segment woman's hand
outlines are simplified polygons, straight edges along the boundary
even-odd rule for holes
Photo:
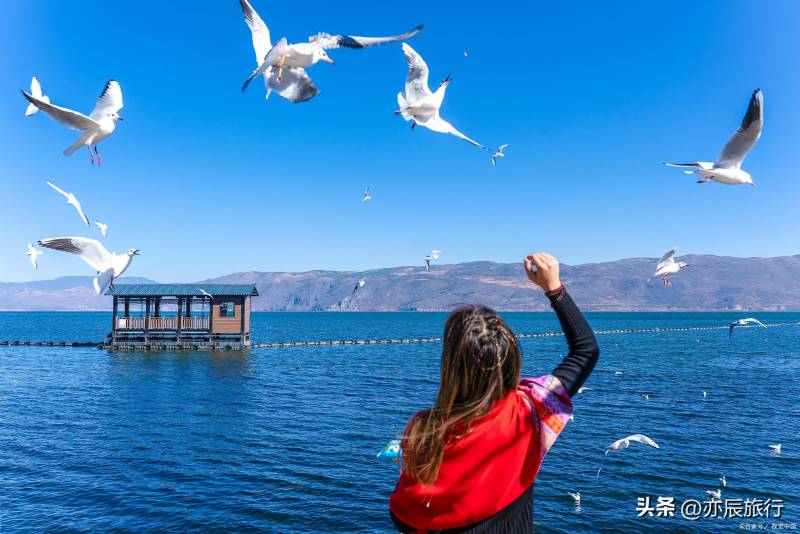
[[[528,277],[532,282],[540,287],[546,292],[555,290],[562,286],[559,275],[559,262],[551,255],[543,252],[539,252],[528,256],[524,260],[524,266]]]

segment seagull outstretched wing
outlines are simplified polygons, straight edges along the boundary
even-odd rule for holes
[[[657,266],[657,270],[661,269],[664,266],[668,264],[674,263],[674,257],[678,250],[677,247],[673,247],[671,250],[664,254],[659,262]]]
[[[69,109],[46,102],[29,94],[24,91],[20,91],[27,100],[56,121],[70,129],[82,131],[98,129],[99,125],[95,120],[80,113]]]
[[[409,69],[405,86],[405,93],[408,99],[412,101],[429,96],[431,92],[428,86],[429,68],[421,56],[410,46],[406,43],[402,43],[402,49],[408,63]]]
[[[77,255],[91,267],[98,272],[105,272],[110,266],[113,257],[98,240],[82,237],[57,237],[41,239],[38,243],[40,246]]]
[[[98,99],[94,109],[89,117],[96,122],[111,114],[115,114],[124,106],[122,92],[119,83],[115,80],[108,80]]]
[[[763,126],[764,110],[764,100],[763,93],[757,88],[751,97],[747,111],[739,127],[724,147],[717,159],[716,166],[721,167],[731,167],[740,168],[743,161],[749,151],[760,137]]]
[[[324,49],[332,49],[342,47],[357,49],[371,47],[394,42],[401,41],[411,38],[422,30],[423,26],[419,25],[410,31],[402,34],[384,37],[368,37],[345,35],[333,35],[326,33],[319,33],[308,38],[309,42],[315,43]]]

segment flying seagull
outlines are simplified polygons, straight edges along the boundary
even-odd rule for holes
[[[95,221],[95,224],[99,230],[103,237],[106,237],[108,232],[108,225],[99,221]]]
[[[421,31],[422,25],[404,34],[386,37],[366,37],[320,33],[308,38],[308,42],[289,44],[285,36],[273,45],[271,41],[269,28],[247,0],[239,0],[247,24],[251,32],[257,67],[243,85],[242,92],[246,89],[252,80],[259,76],[263,76],[267,89],[267,99],[271,91],[275,91],[285,98],[295,103],[310,100],[319,92],[304,69],[322,61],[334,64],[325,50],[342,47],[360,49],[403,40],[412,37]]]
[[[730,323],[729,328],[729,339],[731,338],[733,330],[736,327],[751,325],[756,325],[767,329],[767,326],[758,320],[754,318],[746,318],[744,319],[740,319]]]
[[[433,250],[430,255],[426,256],[425,260],[426,264],[426,271],[429,271],[431,262],[439,259],[441,252],[437,250]]]
[[[362,203],[366,204],[368,202],[372,200],[372,198],[370,194],[369,187],[368,187],[363,191],[362,196]]]
[[[715,490],[706,490],[705,493],[711,496],[713,501],[714,500],[721,500],[721,494],[722,490],[721,489],[717,489]]]
[[[205,290],[201,288],[198,289],[198,290],[203,296],[208,298],[211,300],[213,300],[213,296]]]
[[[405,92],[398,93],[397,98],[399,108],[394,115],[400,115],[407,121],[412,121],[412,129],[418,124],[436,132],[451,134],[481,149],[487,150],[483,145],[461,133],[453,125],[441,118],[439,112],[445,96],[445,92],[451,80],[449,75],[441,83],[435,92],[431,92],[428,86],[429,69],[422,57],[411,47],[407,43],[403,43],[402,48],[408,63],[409,69],[405,86]]]
[[[504,151],[510,144],[503,144],[493,151],[490,157],[493,166],[496,165],[496,161],[498,158],[505,157]]]
[[[47,114],[56,121],[73,130],[78,130],[83,133],[74,144],[63,151],[65,155],[70,156],[79,148],[83,146],[88,147],[92,165],[97,158],[97,164],[101,165],[102,160],[97,148],[97,143],[112,134],[118,121],[124,119],[117,113],[123,106],[123,100],[121,88],[118,82],[114,80],[109,80],[98,99],[94,109],[88,117],[78,112],[52,104],[31,94],[22,91],[23,96],[32,104]],[[94,143],[94,152],[91,148]]]
[[[38,258],[43,252],[35,248],[33,244],[27,244],[27,250],[26,254],[30,257],[30,260],[35,270],[38,270]]]
[[[608,446],[603,459],[604,462],[610,451],[617,451],[628,448],[632,442],[637,442],[656,448],[660,448],[658,444],[650,438],[642,434],[634,434],[618,440]],[[602,467],[602,461],[597,473],[598,478],[602,468]]]
[[[49,104],[50,102],[49,97],[42,94],[41,86],[39,80],[34,76],[31,81],[31,90],[30,94],[34,97],[45,103]],[[32,103],[29,103],[26,109],[25,115],[30,116],[36,113],[40,109]]]
[[[592,389],[592,388],[584,386],[580,386],[577,392],[577,394],[580,394],[586,391],[588,391]]]
[[[131,263],[133,256],[138,255],[139,251],[133,248],[128,249],[125,254],[110,253],[98,240],[82,237],[58,237],[42,239],[37,243],[41,246],[77,255],[98,273],[93,281],[93,287],[99,296],[106,289],[113,286],[113,281],[124,273]]]
[[[351,295],[351,296],[355,294],[359,288],[363,287],[366,283],[366,279],[365,278],[361,278],[356,284]]]
[[[86,226],[90,226],[89,221],[82,208],[80,203],[74,194],[65,191],[61,189],[53,183],[49,181],[46,181],[47,185],[48,185],[67,199],[67,203],[73,206],[78,213],[81,218]]]
[[[747,184],[756,187],[750,174],[740,168],[744,159],[760,137],[762,131],[764,119],[764,97],[760,89],[756,89],[752,94],[747,111],[740,126],[729,140],[715,162],[667,163],[665,165],[676,167],[687,167],[695,169],[684,173],[702,176],[698,183],[704,183],[711,180],[724,184],[733,185]]]
[[[671,281],[669,280],[669,276],[677,273],[683,268],[689,266],[689,264],[685,262],[675,262],[674,257],[677,252],[677,247],[673,247],[671,250],[665,253],[657,265],[654,276],[661,276],[665,287],[672,287]]]

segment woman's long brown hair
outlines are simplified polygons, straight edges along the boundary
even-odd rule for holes
[[[444,344],[441,358],[440,387],[436,401],[432,407],[417,414],[408,425],[403,441],[404,468],[407,473],[423,485],[430,485],[436,480],[442,463],[446,444],[468,433],[471,421],[486,414],[496,402],[519,384],[521,357],[516,338],[502,319],[492,309],[482,306],[465,306],[453,311],[445,325]]]

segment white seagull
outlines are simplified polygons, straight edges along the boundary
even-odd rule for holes
[[[677,247],[673,247],[671,250],[665,253],[657,265],[654,276],[661,276],[665,287],[672,287],[671,281],[669,280],[669,276],[678,273],[682,268],[690,266],[685,262],[676,262],[674,257],[677,252]]]
[[[649,400],[650,396],[648,393],[645,393],[641,395],[645,400]]]
[[[83,132],[79,139],[72,145],[63,151],[65,155],[70,156],[79,148],[84,146],[88,148],[93,165],[96,157],[99,166],[102,160],[97,148],[97,143],[112,134],[118,121],[124,119],[117,113],[123,106],[123,100],[121,88],[118,82],[114,80],[109,80],[98,99],[95,108],[88,117],[78,112],[52,104],[31,94],[22,91],[23,96],[32,104],[49,115],[53,119],[71,129]],[[94,151],[91,149],[94,143]]]
[[[580,394],[586,391],[588,391],[592,389],[592,388],[584,386],[580,386],[577,392],[577,394]]]
[[[353,48],[365,48],[408,39],[422,30],[420,25],[411,31],[400,35],[385,37],[364,37],[344,35],[333,35],[322,33],[309,37],[309,42],[289,44],[285,36],[273,45],[271,41],[269,28],[247,0],[239,0],[247,24],[251,32],[257,67],[243,85],[243,92],[252,80],[260,75],[264,78],[267,89],[267,99],[271,91],[275,91],[288,100],[296,103],[310,100],[319,92],[304,69],[322,61],[334,64],[325,50],[342,47]]]
[[[769,446],[773,453],[777,455],[780,455],[781,453],[781,444],[770,444]]]
[[[733,185],[747,184],[756,187],[750,174],[740,168],[746,156],[758,140],[762,131],[764,119],[764,97],[760,89],[756,89],[752,94],[747,111],[740,126],[729,140],[715,162],[667,163],[665,165],[676,167],[692,167],[694,171],[683,171],[689,174],[696,174],[702,177],[697,183],[704,183],[711,180],[724,184]]]
[[[370,201],[372,200],[372,198],[370,194],[369,187],[368,187],[363,191],[362,196],[362,203],[365,204]]]
[[[133,256],[138,255],[139,250],[131,248],[124,254],[109,253],[98,240],[82,237],[57,237],[42,239],[37,243],[43,247],[66,252],[78,255],[84,261],[97,272],[96,276],[93,281],[93,287],[99,296],[106,289],[113,286],[113,281],[124,273],[131,263]]]
[[[351,295],[351,296],[355,294],[359,288],[363,287],[366,283],[366,279],[365,278],[361,278],[356,284]]]
[[[493,166],[496,165],[496,161],[498,158],[505,157],[504,151],[510,144],[503,144],[493,151],[493,152],[490,156],[491,161]]]
[[[726,487],[727,485],[727,481],[725,476],[723,474],[719,479],[722,487]]]
[[[429,271],[431,262],[439,259],[441,252],[437,250],[433,250],[430,255],[426,256],[425,260],[426,264],[426,271]]]
[[[27,244],[27,250],[26,254],[30,257],[30,260],[35,270],[38,270],[38,257],[43,253],[33,246],[33,244]]]
[[[108,225],[99,221],[95,221],[95,224],[103,237],[106,237],[108,232]]]
[[[731,338],[734,327],[740,327],[750,325],[756,325],[767,329],[767,326],[758,320],[754,318],[743,318],[745,319],[740,319],[730,323],[729,328],[729,339]]]
[[[717,489],[715,490],[706,490],[705,493],[709,495],[715,500],[721,500],[721,494],[722,490],[721,489]]]
[[[634,434],[616,441],[610,445],[608,447],[603,458],[603,463],[604,461],[610,451],[617,451],[628,448],[632,442],[638,442],[654,448],[660,448],[658,444],[650,438],[642,434]],[[603,466],[602,461],[596,476],[598,478]]]
[[[621,371],[617,371],[613,374],[616,376],[620,376],[620,377],[624,375],[625,374]]]
[[[198,289],[198,290],[203,296],[208,298],[211,300],[213,300],[213,296],[205,290],[201,288]]]
[[[85,214],[80,203],[73,193],[67,192],[61,189],[53,183],[49,181],[46,181],[47,185],[48,185],[67,199],[67,203],[73,206],[83,221],[86,226],[90,226],[89,220]]]
[[[707,391],[704,390],[703,393],[703,398],[706,398],[708,394]]]
[[[453,125],[441,118],[439,112],[448,86],[450,82],[450,76],[444,79],[435,92],[431,92],[428,86],[429,69],[420,55],[406,43],[402,43],[402,48],[407,60],[409,69],[405,86],[405,93],[401,92],[397,94],[398,109],[395,114],[400,115],[407,121],[412,121],[412,129],[418,124],[437,132],[451,134],[472,144],[481,149],[487,148],[458,131]]]
[[[566,493],[574,499],[576,505],[579,506],[581,502],[581,496],[580,492],[576,492],[574,493],[567,491]]]
[[[50,102],[49,97],[42,94],[41,86],[39,80],[34,76],[31,81],[31,89],[30,94],[34,97],[45,103],[49,104]],[[36,113],[40,109],[32,103],[29,103],[26,109],[25,115],[30,116]]]

